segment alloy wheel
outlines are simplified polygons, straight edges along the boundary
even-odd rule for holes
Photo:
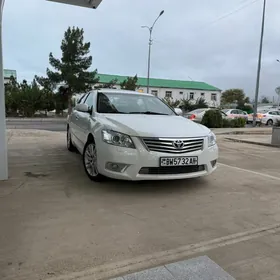
[[[84,162],[86,170],[90,176],[95,177],[99,175],[99,173],[97,167],[97,157],[96,148],[94,143],[91,143],[87,145],[84,156]]]

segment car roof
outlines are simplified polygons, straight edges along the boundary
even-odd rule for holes
[[[131,94],[140,95],[149,96],[153,96],[152,94],[144,93],[135,91],[119,89],[110,89],[103,88],[101,89],[96,90],[99,92],[108,93],[125,94]]]

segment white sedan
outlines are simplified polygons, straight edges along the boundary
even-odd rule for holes
[[[70,151],[77,149],[82,155],[85,172],[91,180],[99,181],[107,177],[126,180],[159,180],[180,179],[198,177],[210,174],[215,170],[218,157],[218,149],[215,135],[206,127],[186,119],[178,114],[182,113],[180,109],[172,109],[158,98],[150,94],[121,90],[103,89],[89,92],[81,97],[73,111],[68,117],[67,132],[67,146]]]
[[[260,112],[262,113],[261,123],[266,125],[271,126],[277,123],[277,121],[280,121],[280,112],[275,110],[267,110],[269,111],[264,111]]]

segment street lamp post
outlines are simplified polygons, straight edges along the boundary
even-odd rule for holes
[[[264,34],[265,18],[266,4],[266,0],[264,0],[263,5],[262,26],[261,24],[261,28],[260,42],[259,53],[258,61],[257,78],[256,83],[255,98],[254,107],[253,122],[253,126],[256,126],[257,109],[258,103],[259,90],[260,78],[261,66],[262,58],[263,40]]]
[[[148,67],[147,84],[147,93],[149,93],[150,85],[150,70],[151,54],[152,39],[152,35],[153,29],[156,23],[160,17],[164,14],[164,10],[162,10],[159,15],[156,19],[151,27],[147,26],[142,26],[142,28],[148,28],[150,36],[149,34],[149,44],[148,61]]]
[[[3,54],[2,51],[2,26],[3,12],[4,4],[5,0],[0,0],[0,180],[8,180],[8,160],[7,151],[6,128],[6,122],[5,103],[4,80]],[[49,0],[47,1],[57,2],[89,8],[96,9],[103,0]]]

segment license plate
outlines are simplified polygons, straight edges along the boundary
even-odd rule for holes
[[[198,157],[163,157],[165,158],[160,158],[160,166],[183,166],[198,165]]]

